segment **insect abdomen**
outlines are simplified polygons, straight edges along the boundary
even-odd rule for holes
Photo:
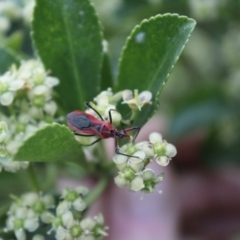
[[[92,124],[90,120],[89,121],[88,117],[82,114],[69,113],[67,116],[67,120],[69,124],[73,126],[75,128],[79,130],[83,130],[92,126]]]

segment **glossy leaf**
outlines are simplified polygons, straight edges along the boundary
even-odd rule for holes
[[[153,104],[144,107],[142,111],[138,115],[135,124],[142,126],[154,113],[157,108],[159,95],[161,90],[165,84],[170,73],[174,65],[177,60],[190,36],[190,35],[196,24],[195,21],[184,16],[180,16],[176,14],[167,14],[163,15],[158,15],[142,22],[140,25],[135,27],[127,41],[122,53],[119,69],[119,73],[116,88],[118,91],[126,89],[132,89],[130,90],[138,89],[139,91],[148,90],[152,92],[153,96]],[[128,109],[125,113],[127,114]]]
[[[102,59],[102,34],[99,22],[94,9],[88,0],[37,0],[34,13],[33,28],[33,39],[39,55],[44,63],[46,68],[51,70],[51,74],[60,78],[60,84],[56,89],[59,94],[66,111],[84,108],[84,102],[91,100],[96,95],[100,85],[100,71]]]
[[[19,161],[42,162],[65,161],[72,161],[79,160],[79,162],[83,160],[83,156],[82,149],[79,143],[75,139],[73,133],[66,126],[55,123],[50,124],[39,130],[32,136],[26,140],[15,155],[13,159]]]
[[[4,48],[0,47],[0,73],[4,73],[4,72],[8,71],[8,70],[12,64],[20,65],[19,64],[19,60],[11,51]]]
[[[101,72],[101,90],[103,91],[107,89],[108,88],[112,88],[113,86],[113,79],[111,69],[110,62],[108,54],[105,53],[103,58],[103,62]]]

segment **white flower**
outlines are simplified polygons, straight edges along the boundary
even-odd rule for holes
[[[141,109],[144,105],[148,104],[152,104],[151,100],[152,98],[152,93],[149,91],[144,91],[139,94],[138,95],[138,90],[134,90],[134,97],[131,90],[125,90],[122,92],[122,96],[123,100],[122,104],[128,104],[129,107],[134,110],[138,110],[141,111]]]
[[[4,75],[0,76],[0,102],[3,106],[7,106],[11,104],[12,103],[14,98],[15,92],[23,87],[24,83],[24,81],[20,79],[15,79],[13,75],[9,72],[6,72]]]
[[[68,208],[70,208],[72,206],[75,210],[80,211],[82,211],[86,208],[86,204],[83,200],[81,196],[87,194],[88,190],[85,188],[79,186],[74,189],[65,188],[62,193],[62,198],[64,199],[62,204],[65,204],[66,206],[66,202],[68,204]]]
[[[173,157],[176,155],[177,151],[174,145],[171,144],[162,139],[162,135],[156,132],[154,132],[150,134],[149,139],[151,144],[152,144],[154,155],[153,159],[161,166],[167,166],[169,163],[172,157]]]
[[[144,183],[142,177],[138,176],[136,177],[131,181],[130,185],[130,189],[134,191],[140,191],[143,187],[144,189]]]
[[[54,199],[52,195],[48,195],[42,196],[42,194],[39,194],[33,192],[27,193],[22,196],[23,205],[31,208],[37,216],[39,216],[43,223],[50,223],[51,221],[51,214],[47,209],[54,207]]]
[[[38,228],[39,224],[37,216],[34,213],[31,209],[28,209],[24,207],[16,207],[16,204],[14,209],[8,213],[9,215],[6,222],[6,231],[11,231],[12,229],[15,233],[16,238],[19,240],[26,239],[25,231],[24,230],[31,232],[35,231]]]

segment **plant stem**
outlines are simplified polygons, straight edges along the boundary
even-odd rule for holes
[[[106,188],[109,182],[109,179],[107,178],[101,178],[99,182],[91,192],[86,196],[85,201],[88,207],[92,205],[94,201],[96,201]]]
[[[37,179],[34,169],[32,164],[30,163],[27,171],[28,173],[29,179],[30,177],[30,182],[34,191],[39,192],[41,191],[41,188]]]

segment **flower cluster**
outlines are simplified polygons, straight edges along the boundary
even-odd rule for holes
[[[33,9],[35,2],[34,0],[28,0],[20,1],[22,2],[11,0],[7,0],[9,1],[1,1],[0,8],[0,34],[5,32],[10,29],[11,25],[11,21],[21,20],[25,23],[29,25],[32,18]]]
[[[23,195],[19,198],[12,196],[14,202],[11,206],[8,212],[8,219],[7,217],[5,232],[9,232],[13,231],[17,239],[18,240],[23,240],[27,239],[27,232],[33,232],[33,233],[41,228],[43,223],[48,227],[44,235],[54,234],[56,240],[98,240],[103,239],[104,236],[107,236],[106,227],[104,227],[104,220],[102,215],[100,214],[96,216],[83,218],[82,211],[86,210],[86,204],[83,198],[88,192],[88,188],[80,186],[73,189],[67,188],[63,190],[59,204],[55,205],[54,199],[52,195],[44,195],[31,192]],[[36,234],[33,239],[36,240],[46,239],[42,235]],[[56,215],[52,214],[55,208]],[[43,229],[41,231],[43,234]]]
[[[112,90],[113,89],[109,88],[105,91],[103,91],[98,95],[94,98],[94,102],[91,102],[91,106],[98,111],[103,118],[108,121],[110,120],[109,117],[109,110],[113,109],[112,110],[114,111],[111,111],[112,119],[114,125],[117,126],[119,125],[122,118],[121,114],[116,110],[116,106],[121,99],[122,99],[122,104],[126,104],[133,110],[138,110],[140,111],[143,106],[147,104],[151,104],[151,100],[152,96],[151,92],[147,91],[143,91],[138,96],[138,90],[134,90],[134,95],[131,90],[126,90],[118,92],[114,94],[113,95]],[[98,117],[98,115],[92,109],[88,109],[86,112],[93,114],[94,116]]]
[[[152,192],[157,184],[163,180],[163,174],[155,175],[153,169],[147,168],[148,164],[154,161],[161,166],[166,166],[170,163],[171,158],[175,156],[177,152],[175,146],[169,143],[162,139],[162,135],[156,132],[152,132],[149,137],[149,141],[145,141],[135,144],[127,144],[120,148],[120,152],[132,156],[128,157],[124,155],[116,155],[112,158],[115,164],[119,171],[118,175],[114,179],[116,184],[120,187],[128,187],[132,191]]]
[[[41,62],[35,60],[23,61],[19,68],[12,66],[9,71],[0,76],[0,103],[6,110],[6,117],[1,112],[0,115],[2,121],[0,125],[0,171],[3,167],[6,171],[15,172],[22,168],[26,168],[29,164],[26,162],[21,162],[13,161],[12,157],[23,142],[25,140],[41,127],[45,126],[47,122],[52,122],[57,109],[57,105],[52,99],[52,93],[53,89],[59,82],[58,78],[48,76],[48,72],[46,72]]]
[[[45,195],[45,196],[35,193],[31,192],[25,194],[20,198],[13,196],[14,202],[11,206],[8,212],[8,219],[7,217],[5,232],[14,231],[15,235],[18,240],[26,240],[26,231],[30,232],[34,232],[40,225],[40,221],[47,224],[50,222],[50,214],[49,209],[54,207],[54,200],[52,195]]]

